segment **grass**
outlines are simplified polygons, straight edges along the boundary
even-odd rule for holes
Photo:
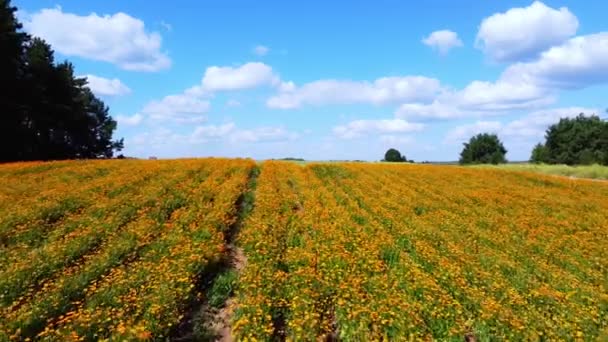
[[[513,171],[523,171],[571,177],[579,178],[600,179],[608,179],[608,166],[604,166],[596,164],[592,165],[584,165],[572,166],[560,164],[561,165],[537,164],[502,164],[498,165],[476,165],[472,167],[490,168],[501,169]]]
[[[232,295],[237,279],[238,275],[235,270],[229,270],[224,273],[220,274],[215,281],[209,292],[208,296],[209,304],[213,307],[218,308],[225,304],[228,298]]]

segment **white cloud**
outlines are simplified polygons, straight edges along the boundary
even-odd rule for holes
[[[561,45],[553,47],[542,53],[538,60],[527,63],[518,63],[511,66],[503,73],[502,78],[506,80],[531,83],[546,87],[566,89],[571,88],[581,88],[595,84],[608,82],[608,31],[590,35],[575,37]]]
[[[546,89],[541,88],[533,84],[528,84],[524,82],[510,82],[499,80],[495,82],[473,81],[462,90],[455,94],[458,105],[465,109],[481,111],[495,111],[531,108],[546,105],[554,101]]]
[[[291,92],[295,91],[296,87],[295,83],[291,81],[287,81],[289,82],[281,82],[279,85],[279,89],[278,87],[279,92]]]
[[[232,143],[247,143],[270,142],[294,140],[298,138],[299,134],[289,131],[282,127],[260,127],[249,129],[238,129],[234,123],[229,123],[218,126],[212,125],[200,126],[196,127],[191,137],[194,142],[203,140],[204,141],[213,139],[226,141]]]
[[[298,133],[287,130],[282,127],[258,127],[247,129],[238,128],[233,122],[217,125],[201,125],[197,126],[189,133],[178,133],[170,129],[163,127],[158,127],[151,131],[145,132],[132,137],[127,142],[127,146],[141,152],[149,151],[149,147],[161,147],[165,150],[187,150],[189,146],[197,146],[203,143],[218,143],[222,146],[227,146],[229,145],[238,146],[243,143],[253,144],[256,143],[269,143],[291,141],[298,139],[300,135]]]
[[[447,104],[436,100],[430,104],[412,103],[407,103],[400,106],[395,112],[395,117],[403,119],[410,119],[414,118],[419,119],[451,119],[466,116],[466,113],[461,110],[454,104]]]
[[[294,140],[298,138],[299,134],[289,131],[281,127],[260,127],[260,128],[240,130],[236,131],[231,134],[229,138],[231,142],[235,143],[244,142],[250,143],[263,142],[268,142],[285,141]]]
[[[231,67],[225,67],[211,66],[206,69],[202,82],[203,88],[209,91],[236,90],[253,88],[258,86],[267,85],[273,86],[280,84],[280,79],[273,71],[271,67],[263,63],[257,62],[251,62],[235,68]]]
[[[535,111],[525,115],[518,119],[506,123],[502,123],[497,121],[478,121],[472,124],[468,124],[455,127],[447,134],[444,142],[449,144],[457,142],[464,142],[474,135],[480,133],[496,133],[507,142],[511,144],[517,143],[518,144],[524,143],[530,145],[542,140],[546,131],[549,126],[558,122],[561,118],[574,117],[581,113],[590,114],[598,113],[598,110],[594,108],[576,107],[566,107],[562,108],[554,108]]]
[[[503,136],[521,139],[526,139],[530,138],[536,141],[540,141],[544,135],[547,128],[551,125],[558,122],[562,118],[571,118],[576,116],[581,113],[584,113],[588,115],[599,113],[598,109],[581,107],[567,107],[565,108],[555,108],[536,111],[529,114],[519,119],[512,121],[505,125],[500,132]]]
[[[420,76],[408,76],[404,77],[386,77],[377,79],[373,82],[332,80],[320,80],[305,84],[299,88],[291,83],[285,83],[280,86],[279,94],[268,99],[267,106],[271,108],[284,109],[296,108],[307,105],[347,104],[362,103],[381,104],[393,102],[411,102],[431,100],[441,89],[440,82],[436,79]]]
[[[156,147],[159,146],[173,146],[182,144],[190,138],[184,135],[175,133],[168,128],[160,127],[152,131],[141,133],[125,140],[127,140],[125,144],[128,148],[132,148],[139,149],[143,147],[146,151],[152,146]]]
[[[458,126],[449,131],[443,143],[450,144],[468,141],[471,137],[477,134],[484,133],[492,133],[497,134],[502,127],[501,123],[497,121],[478,121],[474,123]]]
[[[449,30],[440,30],[432,32],[429,36],[422,40],[424,44],[429,46],[438,50],[440,54],[444,55],[448,53],[452,48],[464,46],[462,42],[458,37],[457,33]]]
[[[185,94],[180,94],[176,95],[169,95],[160,100],[155,100],[148,103],[140,112],[155,120],[166,122],[170,121],[178,123],[194,123],[201,122],[205,120],[204,114],[210,109],[210,103],[208,101]]]
[[[448,119],[468,117],[478,117],[504,114],[511,110],[515,110],[537,108],[549,105],[555,101],[553,93],[545,88],[539,87],[534,84],[514,80],[514,82],[499,80],[495,82],[473,81],[461,90],[444,91],[431,103],[427,104],[421,103],[406,103],[400,106],[395,112],[396,118],[411,119]]]
[[[425,126],[419,123],[411,123],[401,119],[383,119],[379,120],[358,120],[352,121],[344,125],[334,127],[333,131],[335,135],[339,137],[339,138],[348,139],[360,137],[369,134],[377,134],[406,133],[418,131],[422,130]]]
[[[118,125],[135,126],[140,124],[143,120],[144,116],[136,112],[136,114],[132,116],[128,116],[118,115],[116,119],[118,124]]]
[[[444,119],[470,117],[480,117],[505,114],[514,110],[537,109],[545,107],[555,102],[558,90],[577,89],[608,82],[608,32],[571,38],[561,45],[553,47],[542,53],[537,60],[530,62],[519,62],[508,67],[495,82],[473,81],[461,90],[443,91],[431,104],[411,103],[404,104],[395,111],[396,117],[407,119]]]
[[[253,53],[257,55],[258,56],[265,56],[270,50],[267,46],[259,45],[257,45],[257,46],[253,48]]]
[[[252,88],[257,86],[270,85],[280,87],[281,83],[279,77],[273,73],[272,68],[262,63],[248,63],[236,68],[230,67],[220,67],[214,66],[207,68],[200,84],[191,87],[178,94],[169,95],[159,100],[153,100],[146,104],[140,113],[156,121],[187,124],[203,122],[206,118],[204,114],[210,110],[210,103],[208,98],[218,91],[227,91]],[[241,106],[237,100],[228,100],[226,106],[232,107]]]
[[[29,16],[23,21],[24,29],[33,35],[44,38],[57,51],[68,56],[76,56],[99,61],[103,61],[115,64],[124,70],[143,71],[156,71],[170,67],[171,62],[167,54],[161,51],[161,35],[155,32],[150,33],[146,32],[144,22],[121,12],[111,15],[100,16],[94,13],[84,16],[63,12],[61,7],[50,9],[43,9]]]
[[[218,138],[222,138],[235,131],[236,127],[234,123],[229,123],[221,125],[215,125],[197,126],[191,136],[194,141],[205,141],[209,139]]]
[[[380,142],[381,142],[386,145],[394,146],[398,146],[407,145],[411,144],[414,140],[413,138],[409,136],[387,135],[381,135],[379,138]]]
[[[95,94],[99,96],[118,96],[125,95],[131,93],[131,89],[128,87],[117,78],[109,79],[89,74],[81,77],[87,77],[88,86],[91,90]]]
[[[499,62],[510,62],[534,58],[541,52],[564,41],[575,34],[579,25],[577,17],[565,7],[554,9],[547,6],[541,2],[536,1],[526,8],[512,8],[503,13],[497,13],[484,19],[481,24],[476,39],[476,46],[481,49],[492,59]]]

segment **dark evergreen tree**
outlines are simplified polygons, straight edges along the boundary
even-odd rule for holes
[[[22,139],[24,135],[23,120],[25,114],[24,101],[27,95],[23,85],[24,71],[24,56],[25,46],[29,39],[27,35],[19,31],[21,27],[15,16],[16,8],[11,6],[10,1],[6,0],[0,0],[0,161],[20,159],[23,143]]]
[[[21,27],[14,15],[16,9],[6,0],[0,0],[0,70],[2,76],[0,83],[0,140],[1,146],[0,161],[111,157],[114,151],[122,149],[124,141],[112,141],[112,135],[117,125],[110,115],[108,107],[90,91],[84,78],[75,78],[73,65],[67,61],[59,64],[54,62],[54,53],[50,45],[38,38],[31,39],[19,31]]]

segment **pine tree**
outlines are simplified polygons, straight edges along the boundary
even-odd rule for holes
[[[15,8],[6,0],[0,0],[0,76],[0,145],[0,161],[112,157],[114,151],[122,149],[124,140],[112,141],[112,135],[118,125],[109,114],[109,108],[88,89],[86,78],[77,78],[74,74],[74,66],[67,61],[56,64],[52,47],[40,38],[32,38],[20,32],[21,26],[15,17]]]

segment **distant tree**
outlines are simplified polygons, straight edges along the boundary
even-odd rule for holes
[[[123,140],[113,141],[112,135],[118,125],[109,114],[109,108],[88,89],[86,78],[75,78],[73,65],[69,62],[55,63],[53,49],[44,40],[37,38],[32,39],[19,31],[21,26],[15,17],[16,8],[10,6],[10,0],[0,0],[0,70],[0,139],[0,161],[111,157],[114,152],[123,148]]]
[[[403,162],[407,161],[406,157],[401,155],[401,153],[397,150],[393,148],[391,148],[387,150],[385,154],[384,161],[389,162]]]
[[[472,137],[468,143],[463,143],[464,147],[461,153],[459,162],[462,164],[497,164],[506,162],[505,156],[507,152],[502,143],[499,139],[496,134],[483,133]]]
[[[25,65],[24,58],[25,46],[29,39],[28,35],[19,31],[21,27],[15,16],[17,8],[12,7],[9,0],[0,0],[0,161],[18,159],[18,150],[14,147],[23,145],[24,133],[21,123],[25,110],[23,104],[27,94],[24,88],[24,71]]]
[[[595,163],[608,165],[608,121],[600,119],[597,115],[586,116],[582,113],[574,118],[563,118],[557,123],[549,127],[546,132],[545,153],[546,153],[544,162],[555,164],[566,164],[570,165],[581,164],[591,164]]]
[[[547,163],[549,159],[548,158],[548,151],[545,145],[540,143],[538,143],[533,149],[531,154],[530,161],[532,163],[536,163],[538,164],[543,163]]]

